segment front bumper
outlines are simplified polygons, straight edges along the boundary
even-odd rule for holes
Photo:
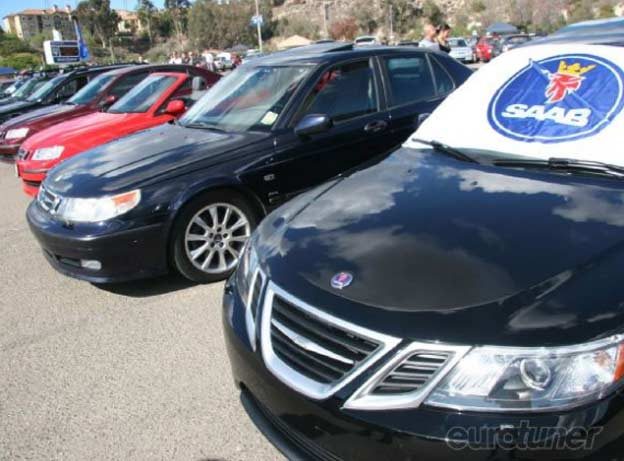
[[[379,411],[346,410],[342,408],[345,401],[380,364],[376,364],[330,398],[318,401],[303,396],[284,384],[267,370],[259,350],[253,351],[247,336],[244,309],[232,278],[226,286],[223,304],[223,318],[226,343],[235,382],[241,390],[241,398],[244,407],[255,424],[275,446],[291,459],[351,460],[408,459],[418,460],[565,459],[620,459],[624,449],[624,399],[617,394],[594,405],[563,413],[520,414],[481,414],[435,409],[424,405],[416,409]],[[571,433],[571,439],[552,438],[552,428],[558,430],[585,429],[584,433]],[[533,437],[531,448],[525,449],[523,437]]]
[[[32,201],[26,213],[30,228],[43,250],[45,257],[54,268],[65,275],[95,283],[111,283],[151,277],[161,275],[168,272],[166,235],[164,223],[136,224],[113,220],[104,224],[83,224],[71,226],[57,220],[39,206],[36,201]],[[97,261],[101,262],[101,270],[88,269],[81,266],[81,260]]]

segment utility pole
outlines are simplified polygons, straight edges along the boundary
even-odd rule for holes
[[[390,41],[394,41],[393,21],[393,5],[391,4],[389,4],[389,30],[390,34],[389,39]]]
[[[255,19],[257,30],[258,39],[259,51],[262,52],[263,50],[262,36],[261,34],[262,20],[260,15],[259,4],[259,0],[255,0],[256,17]]]

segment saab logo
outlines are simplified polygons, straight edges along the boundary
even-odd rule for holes
[[[594,135],[609,125],[621,111],[624,105],[624,74],[620,68],[606,59],[596,56],[580,55],[561,55],[538,61],[530,61],[529,65],[510,78],[495,94],[488,107],[488,119],[491,126],[499,133],[509,138],[527,142],[555,143],[574,140]]]

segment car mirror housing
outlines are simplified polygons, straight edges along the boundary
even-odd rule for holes
[[[173,100],[168,103],[166,107],[165,112],[166,113],[173,116],[178,116],[182,114],[186,109],[185,103],[181,100]]]
[[[103,99],[100,104],[101,107],[108,107],[112,105],[117,101],[117,97],[114,95],[109,95],[104,98]]]
[[[332,126],[332,120],[328,115],[322,114],[308,114],[301,119],[297,124],[294,129],[295,134],[302,136],[307,136],[322,133],[328,131]]]

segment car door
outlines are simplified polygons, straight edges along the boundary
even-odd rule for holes
[[[61,103],[65,101],[75,94],[75,93],[89,82],[86,76],[77,76],[77,77],[69,79],[61,84],[55,91],[51,96],[51,100],[50,101],[52,104]]]
[[[335,64],[325,69],[308,92],[286,129],[277,135],[274,160],[268,167],[267,175],[273,182],[272,202],[284,201],[300,192],[323,182],[365,162],[387,150],[389,146],[385,137],[389,122],[381,89],[379,69],[375,58],[366,57]],[[303,136],[296,134],[294,129],[299,121],[311,114],[327,115],[332,120],[332,126],[324,132]]]
[[[429,58],[429,53],[413,53],[402,55],[387,55],[382,58],[385,78],[385,86],[391,119],[388,136],[392,139],[393,144],[398,146],[406,140],[418,127],[420,117],[431,113],[450,92],[455,88],[455,84],[445,69],[435,60]]]

